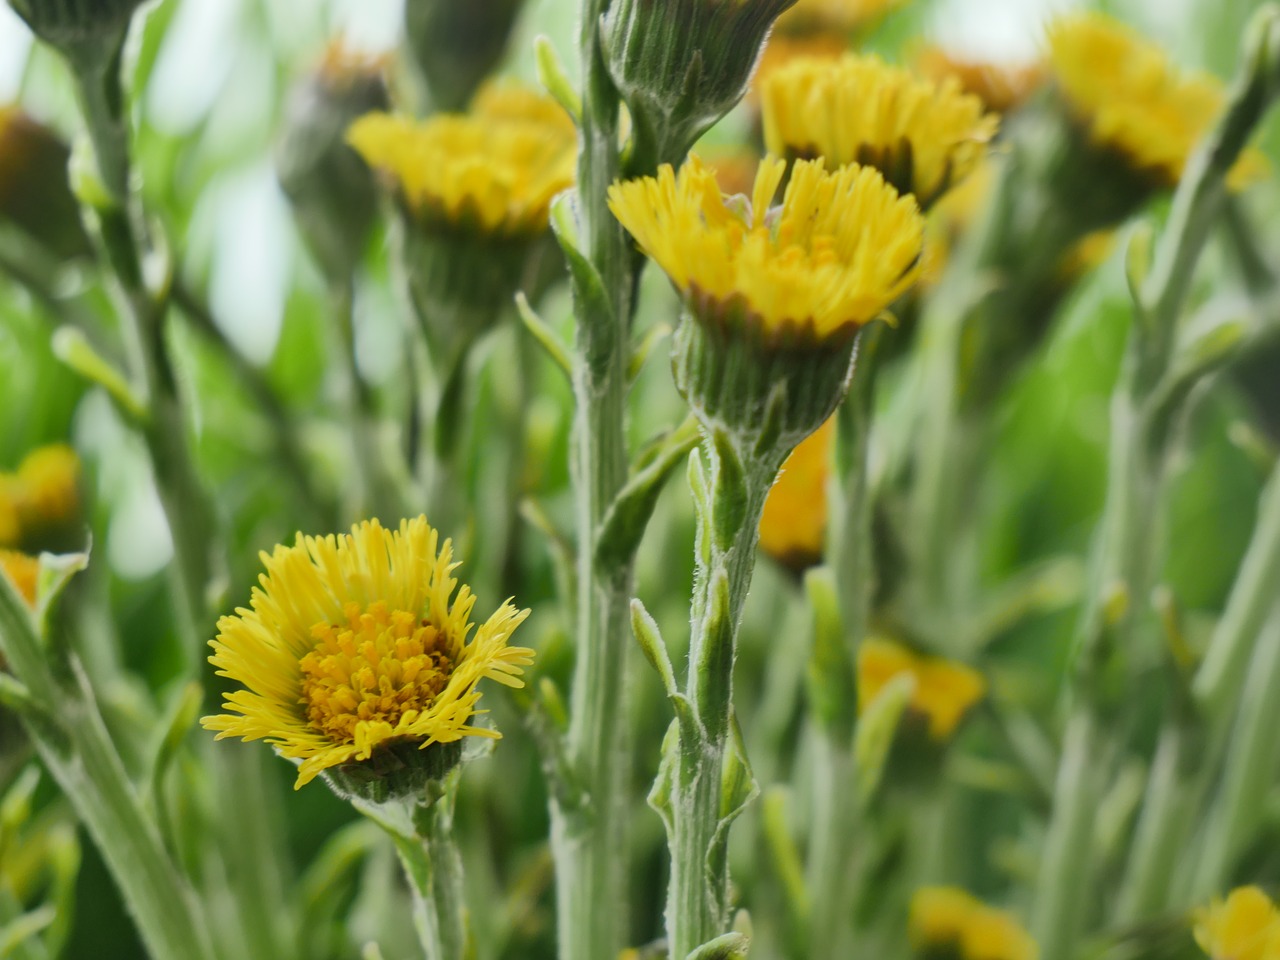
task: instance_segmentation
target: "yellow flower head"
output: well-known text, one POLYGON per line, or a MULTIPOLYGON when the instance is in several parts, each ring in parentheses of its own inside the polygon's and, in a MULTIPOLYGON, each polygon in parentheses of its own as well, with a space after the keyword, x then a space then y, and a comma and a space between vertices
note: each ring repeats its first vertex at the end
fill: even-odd
MULTIPOLYGON (((1118 151, 1138 172, 1148 175, 1164 187, 1178 183, 1191 152, 1225 107, 1225 94, 1220 80, 1203 73, 1184 74, 1171 64, 1162 50, 1122 24, 1102 14, 1084 13, 1061 17, 1048 30, 1049 64, 1053 79, 1076 118, 1087 129, 1090 139, 1101 148, 1118 151)), ((1246 154, 1232 172, 1232 186, 1241 186, 1262 162, 1256 153, 1246 154)))
POLYGON ((29 606, 35 607, 40 566, 37 558, 15 551, 0 549, 0 567, 29 606))
POLYGON ((761 92, 766 148, 779 155, 825 158, 830 166, 857 163, 876 167, 900 193, 913 193, 925 209, 978 166, 997 130, 999 118, 985 112, 981 99, 962 91, 959 80, 948 76, 938 84, 884 63, 878 57, 846 55, 836 62, 824 59, 799 58, 766 77, 761 92))
POLYGON ((998 113, 1007 113, 1022 105, 1044 83, 1045 71, 1042 64, 1010 65, 962 59, 935 45, 928 45, 919 50, 915 59, 916 67, 923 76, 941 84, 947 77, 955 77, 964 91, 978 97, 988 110, 998 113))
POLYGON ((1280 912, 1268 896, 1256 886, 1237 888, 1224 900, 1215 900, 1209 907, 1196 912, 1194 930, 1196 941, 1212 960, 1280 960, 1280 912))
POLYGON ((657 176, 613 185, 608 193, 611 210, 684 295, 695 317, 712 323, 741 309, 769 339, 799 335, 820 340, 848 333, 875 318, 915 281, 922 244, 923 222, 914 199, 900 197, 876 170, 853 165, 828 173, 821 160, 796 162, 779 209, 769 207, 786 170, 786 162, 768 158, 760 163, 749 204, 722 197, 714 173, 693 156, 677 174, 668 164, 661 167, 657 176))
POLYGON ((80 462, 74 450, 66 444, 54 444, 39 448, 27 455, 18 467, 16 477, 19 494, 19 510, 24 531, 62 527, 75 521, 80 513, 80 462))
POLYGON ((784 463, 782 470, 766 501, 760 523, 760 546, 768 554, 789 567, 802 569, 820 561, 823 554, 828 511, 826 486, 830 471, 830 461, 835 438, 835 420, 829 418, 819 429, 799 444, 784 463))
POLYGON ((915 678, 915 686, 910 708, 927 719, 929 736, 936 741, 946 741, 951 737, 969 709, 986 695, 987 684, 982 674, 965 665, 917 653, 903 645, 883 639, 871 639, 860 645, 858 657, 858 695, 860 708, 872 702, 883 687, 900 674, 909 673, 915 678))
POLYGON ((828 33, 845 35, 867 28, 898 8, 905 5, 908 0, 800 0, 778 18, 777 31, 794 34, 828 33))
POLYGON ((514 88, 498 88, 482 93, 468 114, 439 114, 423 122, 376 112, 361 118, 349 129, 348 140, 369 165, 389 176, 409 210, 428 226, 461 229, 502 237, 529 237, 543 232, 548 224, 550 203, 556 194, 572 185, 576 158, 576 129, 562 109, 550 99, 514 88))
POLYGON ((817 60, 836 61, 850 50, 848 40, 844 35, 825 33, 803 34, 790 34, 775 31, 770 37, 762 52, 745 99, 754 107, 758 108, 760 103, 760 90, 768 77, 795 60, 804 58, 817 60))
POLYGON ((354 526, 350 535, 319 537, 299 536, 297 543, 262 556, 266 569, 252 595, 251 606, 220 620, 211 663, 247 688, 227 695, 223 707, 231 713, 203 718, 202 724, 222 737, 265 738, 285 757, 301 761, 296 788, 330 767, 368 759, 381 749, 408 742, 424 747, 469 736, 498 737, 496 731, 472 724, 480 694, 476 685, 485 677, 509 686, 523 686, 519 676, 532 661, 533 650, 507 645, 512 632, 528 615, 506 602, 468 640, 475 597, 453 577, 451 541, 440 546, 438 534, 421 516, 391 531, 372 520, 354 526))

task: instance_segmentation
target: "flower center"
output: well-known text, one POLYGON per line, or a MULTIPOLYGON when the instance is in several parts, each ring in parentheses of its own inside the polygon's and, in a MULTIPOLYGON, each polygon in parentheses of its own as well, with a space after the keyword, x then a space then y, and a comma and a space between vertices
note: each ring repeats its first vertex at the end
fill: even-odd
POLYGON ((309 723, 337 743, 353 743, 359 722, 381 722, 396 727, 403 720, 410 721, 433 702, 449 681, 454 665, 446 651, 447 640, 438 629, 412 612, 400 610, 390 611, 380 601, 363 610, 355 603, 345 606, 346 624, 318 623, 310 629, 317 646, 300 661, 303 679, 301 703, 306 704, 309 723))

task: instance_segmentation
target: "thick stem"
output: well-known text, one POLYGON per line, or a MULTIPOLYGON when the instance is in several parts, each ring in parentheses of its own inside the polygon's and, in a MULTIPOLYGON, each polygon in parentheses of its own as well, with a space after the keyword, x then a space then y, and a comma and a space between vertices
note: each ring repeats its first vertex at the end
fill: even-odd
MULTIPOLYGON (((696 573, 687 689, 698 724, 697 742, 681 742, 673 791, 670 845, 672 860, 667 909, 667 929, 671 956, 683 958, 703 944, 727 932, 729 917, 729 887, 727 858, 724 854, 726 816, 736 816, 735 799, 726 795, 722 780, 732 720, 732 680, 738 633, 754 567, 760 520, 767 494, 776 477, 781 459, 770 458, 744 463, 741 523, 727 544, 712 543, 708 565, 696 573), (714 594, 722 589, 728 597, 723 606, 714 594)), ((713 502, 721 498, 718 488, 724 479, 713 443, 706 446, 712 465, 713 502)))
POLYGON ((1066 960, 1073 956, 1087 895, 1093 890, 1092 874, 1093 831, 1099 793, 1099 753, 1102 741, 1097 717, 1090 707, 1082 705, 1072 716, 1067 727, 1055 790, 1053 817, 1043 853, 1032 931, 1041 948, 1043 960, 1066 960))
POLYGON ((469 954, 461 859, 452 834, 452 819, 448 797, 441 797, 428 807, 419 809, 413 819, 418 834, 408 835, 394 830, 390 832, 408 879, 414 906, 414 921, 426 960, 463 960, 469 954))
POLYGON ((633 590, 633 565, 629 560, 620 567, 598 563, 595 548, 606 512, 628 477, 625 427, 629 333, 634 275, 630 242, 607 208, 607 189, 622 174, 618 142, 619 100, 602 59, 597 28, 605 0, 584 0, 580 47, 585 79, 577 194, 577 218, 582 252, 600 276, 610 312, 602 316, 582 290, 575 289, 576 342, 573 366, 575 421, 571 452, 576 502, 577 580, 576 651, 566 756, 583 800, 571 803, 552 797, 552 846, 557 868, 557 909, 560 960, 599 960, 616 957, 625 944, 628 926, 628 778, 631 766, 627 719, 626 661, 630 642, 630 600, 633 590))
POLYGON ((1242 694, 1219 793, 1209 811, 1201 853, 1191 892, 1197 900, 1220 893, 1231 880, 1238 860, 1263 823, 1280 753, 1277 747, 1276 730, 1280 728, 1280 699, 1275 692, 1280 685, 1280 604, 1273 601, 1270 616, 1260 631, 1242 694))
POLYGON ((1177 723, 1166 727, 1162 734, 1152 766, 1142 811, 1115 913, 1116 922, 1129 924, 1153 917, 1167 906, 1177 866, 1185 855, 1185 840, 1194 823, 1198 794, 1195 778, 1199 757, 1193 732, 1185 724, 1177 723))

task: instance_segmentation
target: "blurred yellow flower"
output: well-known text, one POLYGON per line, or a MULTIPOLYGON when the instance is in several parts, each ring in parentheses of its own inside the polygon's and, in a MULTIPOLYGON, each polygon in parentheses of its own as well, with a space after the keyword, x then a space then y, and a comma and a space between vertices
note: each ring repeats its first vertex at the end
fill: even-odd
POLYGON ((1000 124, 997 116, 987 113, 978 97, 963 92, 957 79, 949 76, 937 84, 884 62, 877 57, 846 55, 837 61, 801 57, 770 74, 762 83, 761 98, 766 149, 781 156, 823 157, 831 167, 851 163, 876 167, 900 193, 914 193, 922 208, 928 208, 952 186, 967 177, 981 161, 1000 124))
POLYGON ((795 35, 774 31, 763 50, 745 98, 750 105, 759 106, 761 88, 768 77, 793 61, 803 58, 818 60, 835 61, 849 51, 849 43, 847 37, 841 34, 821 33, 795 35))
POLYGON ((1039 952, 1036 943, 1011 914, 988 906, 961 889, 952 887, 927 887, 916 890, 911 901, 909 917, 909 938, 916 952, 948 951, 955 953, 959 960, 1035 960, 1039 952))
POLYGON ((367 114, 351 126, 347 139, 369 164, 391 179, 408 208, 425 224, 505 237, 531 236, 546 230, 552 198, 573 183, 576 158, 576 129, 568 116, 554 101, 522 89, 504 86, 482 91, 468 114, 441 114, 422 121, 380 113, 367 114))
POLYGON ((794 569, 803 569, 819 562, 823 555, 828 514, 827 485, 835 436, 835 419, 831 418, 799 444, 784 463, 781 472, 766 501, 759 526, 760 548, 781 563, 794 569))
POLYGON ((10 580, 19 593, 30 606, 35 607, 39 572, 39 562, 37 558, 15 551, 0 549, 0 567, 10 580))
POLYGON ((1216 900, 1208 907, 1197 911, 1194 920, 1194 932, 1197 943, 1212 960, 1280 960, 1280 912, 1268 896, 1257 886, 1247 886, 1232 891, 1225 900, 1216 900))
POLYGON ((20 542, 22 533, 19 512, 18 487, 15 478, 7 474, 0 474, 0 548, 16 546, 20 542))
POLYGON ((927 45, 919 50, 915 57, 915 66, 921 75, 937 83, 943 83, 947 77, 954 77, 965 92, 978 97, 989 111, 1006 113, 1019 107, 1045 82, 1045 67, 1038 63, 1017 66, 962 59, 935 45, 927 45))
POLYGON ((798 0, 798 2, 779 17, 776 26, 778 31, 786 33, 809 33, 822 32, 846 34, 869 27, 886 15, 905 5, 909 0, 798 0))
POLYGON ((223 737, 265 738, 285 757, 301 761, 295 789, 330 767, 371 758, 380 749, 407 742, 424 747, 472 736, 499 737, 496 731, 472 724, 480 694, 476 684, 487 678, 509 686, 523 686, 519 676, 532 661, 533 650, 506 645, 512 633, 528 614, 505 602, 468 640, 475 597, 453 577, 451 541, 440 546, 438 534, 421 516, 391 531, 372 519, 353 527, 350 536, 299 537, 296 545, 262 555, 266 570, 252 596, 251 607, 221 619, 211 661, 220 673, 248 687, 228 694, 223 705, 230 713, 202 718, 202 725, 223 737))
MULTIPOLYGON (((1162 50, 1119 22, 1099 13, 1082 13, 1061 17, 1048 28, 1049 66, 1054 81, 1078 121, 1086 127, 1092 141, 1100 147, 1117 151, 1138 171, 1166 188, 1177 183, 1195 146, 1225 108, 1224 86, 1216 77, 1203 73, 1181 73, 1168 59, 1162 50)), ((1247 152, 1232 171, 1231 185, 1240 188, 1266 165, 1260 153, 1247 152)))
POLYGON ((703 321, 722 323, 744 311, 746 320, 773 342, 799 337, 821 340, 847 333, 874 319, 916 280, 922 244, 923 220, 914 199, 901 197, 875 170, 853 165, 828 173, 821 160, 796 162, 779 209, 770 205, 788 167, 783 160, 767 159, 760 163, 749 203, 725 202, 713 172, 693 155, 677 174, 668 164, 661 167, 657 176, 613 185, 608 193, 611 210, 684 295, 692 313, 703 321))
POLYGON ((901 674, 911 674, 916 682, 909 708, 927 719, 929 736, 936 741, 946 741, 952 736, 968 710, 986 695, 987 685, 983 675, 966 665, 920 654, 903 645, 885 639, 871 639, 860 645, 857 664, 859 709, 871 703, 887 683, 901 674))
POLYGON ((74 522, 80 514, 80 461, 74 450, 66 444, 53 444, 36 449, 26 456, 17 469, 16 476, 20 496, 19 511, 24 531, 61 527, 74 522))

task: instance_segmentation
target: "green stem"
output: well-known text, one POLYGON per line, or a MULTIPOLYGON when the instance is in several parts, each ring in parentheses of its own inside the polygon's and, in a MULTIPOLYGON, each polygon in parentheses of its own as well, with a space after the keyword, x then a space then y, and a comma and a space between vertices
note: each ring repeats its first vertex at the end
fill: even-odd
MULTIPOLYGON (((874 505, 869 473, 870 434, 876 383, 875 353, 884 334, 879 324, 861 333, 858 350, 858 369, 840 413, 841 441, 848 445, 842 457, 843 487, 835 534, 828 539, 847 655, 840 665, 850 672, 846 682, 853 684, 852 666, 868 629, 873 581, 872 521, 874 505)), ((814 764, 812 824, 809 846, 807 885, 812 903, 807 945, 809 955, 817 960, 848 954, 852 923, 855 839, 858 816, 848 798, 854 795, 854 769, 852 759, 852 729, 823 727, 817 731, 818 756, 814 764)))
POLYGON ((1215 723, 1224 723, 1236 705, 1246 679, 1249 660, 1254 653, 1275 594, 1275 572, 1280 569, 1280 469, 1274 469, 1260 499, 1253 535, 1212 641, 1193 683, 1193 692, 1200 707, 1215 723))
POLYGON ((683 958, 703 944, 727 932, 730 902, 725 829, 737 811, 722 782, 732 721, 733 670, 738 632, 754 566, 760 519, 767 496, 783 459, 772 456, 745 462, 739 480, 726 479, 715 444, 708 442, 705 449, 712 465, 712 502, 723 502, 736 494, 720 489, 724 482, 741 482, 744 488, 735 495, 743 497, 740 525, 727 543, 718 543, 713 535, 708 562, 696 574, 687 689, 697 722, 698 735, 693 743, 681 740, 672 797, 673 814, 669 822, 672 863, 667 905, 667 929, 671 956, 683 958))
POLYGON ((580 48, 585 79, 577 194, 577 217, 582 251, 600 278, 610 312, 605 316, 585 290, 575 287, 576 338, 573 363, 575 418, 571 456, 576 506, 577 573, 576 647, 570 723, 565 742, 566 758, 584 800, 568 804, 552 794, 552 846, 557 868, 557 910, 560 960, 601 960, 616 957, 625 944, 628 927, 627 903, 630 744, 627 729, 626 661, 630 642, 630 599, 633 592, 633 562, 603 564, 596 561, 596 543, 608 509, 628 478, 628 459, 625 426, 630 322, 634 279, 631 244, 607 206, 607 189, 622 173, 618 145, 619 99, 603 60, 597 28, 606 0, 583 0, 580 48))
POLYGON ((1239 859, 1263 823, 1280 753, 1277 749, 1276 730, 1280 728, 1280 699, 1275 692, 1280 686, 1280 605, 1275 602, 1273 589, 1273 601, 1269 617, 1259 633, 1239 704, 1219 793, 1208 813, 1200 859, 1194 876, 1191 894, 1197 900, 1219 894, 1231 880, 1239 859))
POLYGON ((70 801, 104 857, 137 924, 141 936, 153 960, 211 960, 215 957, 208 931, 190 888, 166 851, 154 822, 147 816, 106 729, 84 672, 63 645, 57 673, 51 664, 54 652, 42 645, 29 612, 8 582, 0 582, 0 645, 13 671, 32 696, 34 709, 21 715, 25 726, 44 763, 70 801))
POLYGON ((403 513, 404 505, 397 488, 387 471, 387 458, 390 452, 381 442, 379 417, 373 392, 359 370, 356 348, 354 278, 348 276, 331 281, 331 299, 343 369, 348 421, 358 483, 353 498, 355 502, 353 512, 357 516, 375 516, 390 524, 395 524, 403 513))
POLYGON ((441 797, 429 806, 419 808, 413 817, 416 834, 410 835, 393 830, 389 831, 401 860, 413 897, 415 925, 426 960, 465 960, 469 954, 461 859, 452 834, 452 814, 447 797, 441 797))
POLYGON ((1194 731, 1185 723, 1171 723, 1162 733, 1152 765, 1142 810, 1115 912, 1115 921, 1124 924, 1132 924, 1155 916, 1168 906, 1176 869, 1184 856, 1186 836, 1194 825, 1198 795, 1196 780, 1200 758, 1194 731))
POLYGON ((1090 876, 1092 871, 1093 829, 1099 794, 1099 752, 1103 744, 1099 721, 1091 709, 1076 710, 1069 721, 1064 740, 1062 757, 1055 786, 1053 815, 1042 858, 1032 931, 1041 948, 1043 960, 1065 960, 1073 956, 1085 902, 1092 887, 1090 876))

